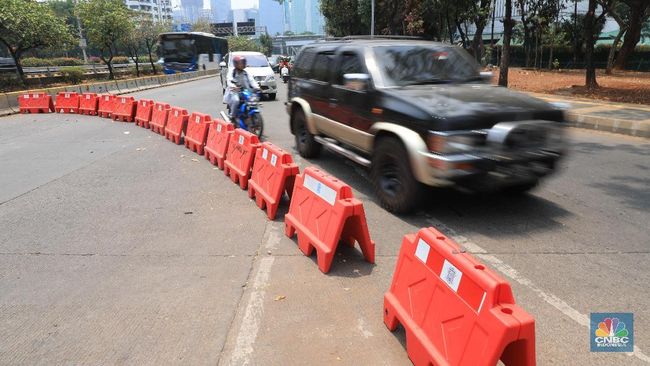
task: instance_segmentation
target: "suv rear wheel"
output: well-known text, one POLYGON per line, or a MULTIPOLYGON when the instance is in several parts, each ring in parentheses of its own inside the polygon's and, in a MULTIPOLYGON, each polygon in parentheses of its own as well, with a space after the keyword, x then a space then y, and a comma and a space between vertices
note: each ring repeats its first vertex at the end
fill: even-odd
POLYGON ((314 136, 307 130, 305 116, 303 110, 298 110, 293 113, 293 131, 295 135, 296 147, 300 155, 305 158, 315 158, 319 156, 322 147, 319 143, 315 141, 314 136))
POLYGON ((402 142, 393 137, 384 137, 378 141, 373 153, 371 171, 371 179, 376 193, 382 206, 389 211, 394 213, 401 214, 408 213, 414 210, 417 206, 418 201, 422 199, 421 195, 424 191, 421 183, 416 180, 412 172, 408 154, 402 142))

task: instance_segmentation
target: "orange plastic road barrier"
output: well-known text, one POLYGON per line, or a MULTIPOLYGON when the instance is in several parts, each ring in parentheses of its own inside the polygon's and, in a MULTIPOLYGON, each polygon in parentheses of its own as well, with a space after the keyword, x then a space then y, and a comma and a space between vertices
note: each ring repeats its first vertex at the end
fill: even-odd
POLYGON ((98 115, 105 118, 110 118, 114 108, 115 96, 108 94, 104 94, 99 96, 98 111, 98 115))
POLYGON ((176 144, 180 144, 182 135, 186 130, 188 118, 188 111, 185 109, 177 107, 171 107, 168 115, 167 122, 165 129, 165 137, 176 144))
POLYGON ((211 117, 206 114, 195 112, 193 112, 188 120, 185 138, 184 139, 184 143, 186 147, 200 155, 203 155, 208 132, 209 125, 212 124, 211 117))
POLYGON ((135 117, 136 107, 137 102, 135 101, 134 97, 130 96, 121 96, 115 98, 114 103, 114 107, 113 111, 111 115, 112 119, 116 121, 129 122, 133 122, 135 117))
POLYGON ((258 137, 250 132, 238 128, 231 134, 224 166, 224 173, 229 176, 234 183, 239 183, 241 189, 246 189, 248 185, 248 181, 251 173, 252 166, 256 151, 260 145, 258 137))
POLYGON ((343 182, 313 167, 307 167, 302 174, 297 174, 294 186, 289 211, 285 216, 285 234, 291 238, 297 232, 299 249, 306 255, 310 256, 315 248, 317 252, 317 258, 319 269, 324 273, 329 272, 339 241, 343 241, 352 247, 357 241, 367 262, 374 263, 375 255, 375 244, 370 238, 362 202, 354 198, 351 187, 343 182))
POLYGON ((152 109, 154 102, 148 99, 142 99, 137 102, 137 104, 135 117, 135 121, 138 126, 148 129, 152 114, 152 109))
POLYGON ((257 205, 261 210, 266 207, 267 215, 270 220, 274 220, 281 198, 285 192, 291 198, 295 178, 299 171, 298 165, 294 164, 291 154, 285 151, 269 142, 264 142, 257 150, 254 161, 252 173, 248 188, 249 198, 255 197, 257 205))
POLYGON ((20 113, 48 113, 54 110, 53 102, 51 96, 43 92, 39 92, 35 93, 28 93, 20 95, 18 99, 20 113))
POLYGON ((153 107, 151 119, 149 123, 151 130, 158 134, 165 135, 165 128, 167 121, 169 112, 171 107, 168 103, 164 103, 156 102, 153 107))
POLYGON ((79 109, 80 100, 79 99, 79 94, 75 92, 58 92, 55 103, 55 110, 59 113, 78 113, 79 109))
POLYGON ((233 124, 222 120, 214 120, 208 129, 208 135, 205 147, 205 156, 213 165, 217 165, 219 169, 224 169, 224 164, 231 135, 233 134, 234 128, 233 124))
POLYGON ((84 93, 80 96, 79 105, 79 114, 90 115, 97 115, 98 103, 99 100, 97 94, 93 93, 84 93))
POLYGON ((407 353, 414 365, 496 365, 499 359, 506 365, 535 365, 535 323, 533 318, 516 304, 509 284, 470 255, 465 253, 460 246, 433 228, 423 228, 416 234, 409 234, 404 237, 390 289, 384 296, 384 322, 392 332, 400 322, 405 329, 407 353))

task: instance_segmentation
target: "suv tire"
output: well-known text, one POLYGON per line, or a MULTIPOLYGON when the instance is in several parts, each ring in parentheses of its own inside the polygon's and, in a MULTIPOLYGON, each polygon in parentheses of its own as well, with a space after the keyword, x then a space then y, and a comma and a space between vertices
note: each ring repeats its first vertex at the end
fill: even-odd
POLYGON ((382 207, 393 213, 400 214, 405 214, 413 211, 417 206, 418 202, 422 200, 422 194, 424 191, 422 184, 415 179, 412 172, 408 154, 402 142, 396 138, 392 137, 384 137, 378 141, 373 153, 370 176, 374 187, 375 192, 380 201, 382 207))
POLYGON ((299 109, 293 113, 292 119, 293 127, 293 131, 295 135, 296 148, 301 157, 308 158, 315 158, 319 156, 321 151, 322 146, 315 140, 313 135, 307 130, 305 116, 303 111, 299 109))

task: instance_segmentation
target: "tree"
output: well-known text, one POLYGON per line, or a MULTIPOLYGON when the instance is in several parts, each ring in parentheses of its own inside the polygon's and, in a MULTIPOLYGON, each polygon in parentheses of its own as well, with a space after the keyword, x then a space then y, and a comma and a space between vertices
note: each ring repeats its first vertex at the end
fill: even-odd
POLYGON ((507 88, 508 84, 509 59, 510 57, 510 47, 512 32, 514 26, 514 22, 512 18, 512 0, 505 0, 505 16, 503 21, 504 25, 503 42, 498 84, 507 88))
POLYGON ((593 60, 594 46, 600 32, 596 32, 597 28, 597 24, 603 22, 611 6, 615 0, 599 0, 589 0, 588 10, 585 16, 584 30, 585 48, 585 61, 586 77, 585 86, 590 89, 597 88, 598 86, 596 78, 595 66, 593 60), (596 17, 596 10, 599 5, 603 9, 600 15, 596 17))
POLYGON ((628 24, 628 28, 625 34, 624 40, 619 53, 616 59, 615 68, 620 70, 625 69, 626 64, 629 57, 633 52, 641 37, 641 32, 643 25, 650 17, 650 1, 646 0, 621 0, 629 7, 630 15, 628 24))
POLYGON ((610 48, 607 61, 606 72, 609 76, 612 72, 615 54, 620 41, 622 37, 628 29, 629 19, 629 7, 624 3, 620 1, 617 1, 610 10, 609 15, 616 21, 619 26, 619 30, 610 48))
POLYGON ((140 31, 141 21, 145 18, 141 15, 135 19, 133 31, 126 35, 124 40, 124 44, 128 57, 135 63, 136 69, 136 77, 140 77, 140 70, 139 55, 143 48, 143 43, 142 38, 140 35, 140 31))
POLYGON ((113 80, 115 78, 112 63, 113 58, 118 52, 118 46, 126 40, 127 36, 133 32, 132 13, 126 6, 122 0, 86 0, 77 5, 77 13, 80 18, 87 35, 89 42, 98 49, 100 59, 107 65, 109 72, 109 79, 113 80))
POLYGON ((0 0, 0 41, 8 50, 16 65, 17 73, 24 85, 26 80, 21 63, 21 58, 26 51, 42 47, 61 46, 67 43, 72 43, 73 39, 64 19, 56 17, 52 11, 47 5, 33 1, 15 0, 0 0))
POLYGON ((259 39, 260 43, 260 47, 262 48, 262 53, 263 53, 268 56, 272 55, 273 47, 273 40, 271 36, 267 34, 262 34, 259 39))
POLYGON ((152 71, 154 75, 157 73, 153 57, 155 46, 156 48, 159 34, 170 31, 171 27, 171 23, 161 21, 155 22, 150 18, 146 18, 141 20, 137 30, 147 52, 152 71))
POLYGON ((491 0, 480 0, 480 4, 478 8, 474 7, 474 16, 473 18, 475 26, 475 31, 474 36, 472 42, 472 49, 475 59, 480 62, 482 57, 484 48, 483 41, 483 31, 486 24, 487 18, 490 12, 491 0))
POLYGON ((260 52, 262 51, 259 45, 253 40, 245 36, 232 36, 228 38, 228 46, 230 52, 241 51, 251 51, 260 52))
MULTIPOLYGON (((362 8, 362 1, 356 0, 321 0, 321 12, 325 18, 326 24, 325 28, 327 33, 333 36, 338 37, 363 34, 369 34, 369 27, 370 19, 365 19, 364 12, 362 8)), ((369 8, 370 2, 365 1, 369 8)))
POLYGON ((204 17, 199 17, 196 21, 191 27, 192 31, 196 32, 213 33, 212 26, 209 19, 204 17))

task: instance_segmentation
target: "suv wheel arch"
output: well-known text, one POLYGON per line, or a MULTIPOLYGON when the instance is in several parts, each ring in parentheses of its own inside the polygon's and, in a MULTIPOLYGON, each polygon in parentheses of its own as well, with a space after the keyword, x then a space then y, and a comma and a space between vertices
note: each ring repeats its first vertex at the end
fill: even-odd
POLYGON ((377 122, 372 125, 370 132, 375 136, 373 143, 373 153, 378 141, 382 137, 391 136, 400 140, 404 146, 408 154, 413 176, 419 181, 426 184, 429 180, 428 174, 429 168, 425 157, 421 154, 428 151, 425 142, 418 133, 406 127, 396 124, 388 122, 377 122))
POLYGON ((294 114, 298 111, 302 111, 304 113, 306 124, 307 130, 312 134, 317 136, 318 132, 313 121, 311 108, 308 102, 301 98, 292 98, 290 104, 291 102, 290 126, 291 132, 295 134, 293 123, 293 118, 294 114))

